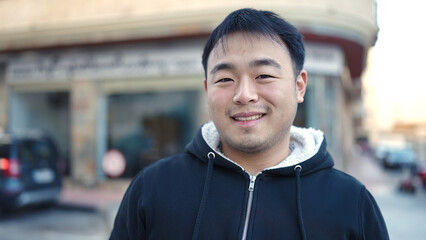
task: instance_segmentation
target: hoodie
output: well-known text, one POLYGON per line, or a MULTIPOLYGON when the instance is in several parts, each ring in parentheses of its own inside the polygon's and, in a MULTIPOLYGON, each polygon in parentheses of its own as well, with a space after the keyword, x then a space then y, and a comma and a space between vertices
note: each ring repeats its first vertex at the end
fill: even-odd
POLYGON ((251 175, 229 158, 219 151, 220 139, 214 124, 210 122, 203 126, 183 153, 160 160, 140 172, 133 180, 125 194, 116 217, 110 239, 244 239, 312 239, 316 240, 327 239, 389 239, 382 215, 374 199, 368 190, 356 179, 340 171, 333 168, 333 160, 326 148, 326 142, 322 132, 312 129, 292 127, 290 141, 291 154, 278 165, 265 169, 256 175, 251 175))

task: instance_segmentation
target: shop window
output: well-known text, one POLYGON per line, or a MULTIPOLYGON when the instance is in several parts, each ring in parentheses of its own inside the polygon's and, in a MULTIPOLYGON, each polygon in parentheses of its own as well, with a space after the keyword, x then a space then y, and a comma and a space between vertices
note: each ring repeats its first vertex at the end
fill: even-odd
POLYGON ((197 128, 198 108, 198 91, 183 91, 181 92, 166 92, 131 94, 123 94, 111 95, 109 98, 109 123, 108 149, 115 149, 119 151, 124 155, 126 162, 126 169, 122 177, 127 178, 134 177, 140 170, 159 159, 182 152, 187 144, 192 138, 197 128))

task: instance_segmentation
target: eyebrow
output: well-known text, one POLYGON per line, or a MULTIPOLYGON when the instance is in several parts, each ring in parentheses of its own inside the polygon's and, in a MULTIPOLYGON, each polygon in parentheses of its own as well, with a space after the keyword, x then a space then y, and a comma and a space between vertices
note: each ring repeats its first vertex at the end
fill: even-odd
POLYGON ((279 63, 272 59, 266 58, 262 59, 260 59, 254 60, 249 63, 250 67, 268 66, 271 66, 276 68, 281 69, 281 65, 279 63))
POLYGON ((210 72, 211 76, 212 75, 221 70, 234 70, 236 69, 235 65, 227 63, 223 63, 215 65, 211 71, 210 72))
MULTIPOLYGON (((269 66, 275 67, 276 68, 281 69, 281 65, 276 61, 272 59, 266 58, 262 58, 264 59, 259 59, 251 61, 249 64, 250 67, 269 66)), ((212 75, 219 71, 224 70, 234 70, 236 69, 235 65, 228 63, 221 63, 214 66, 210 73, 212 75)))

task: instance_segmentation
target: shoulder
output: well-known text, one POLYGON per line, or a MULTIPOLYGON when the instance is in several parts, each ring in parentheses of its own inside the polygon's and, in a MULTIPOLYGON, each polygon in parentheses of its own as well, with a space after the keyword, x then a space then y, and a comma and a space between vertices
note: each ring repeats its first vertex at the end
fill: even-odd
POLYGON ((331 169, 330 170, 330 178, 338 184, 342 185, 343 187, 347 187, 359 189, 360 191, 364 188, 365 188, 364 184, 362 183, 357 179, 353 176, 347 173, 337 169, 333 168, 331 169))
POLYGON ((188 175, 193 174, 200 171, 203 165, 206 165, 202 161, 191 154, 185 152, 180 154, 161 159, 148 166, 141 170, 137 177, 142 178, 145 183, 144 185, 148 184, 149 185, 158 184, 159 182, 180 179, 182 175, 188 175))
MULTIPOLYGON (((336 213, 340 216, 344 216, 345 221, 357 232, 358 238, 356 239, 389 239, 384 221, 379 208, 374 198, 366 188, 364 184, 354 177, 338 169, 331 168, 317 173, 317 178, 313 179, 311 189, 318 195, 310 197, 315 200, 314 204, 322 206, 329 210, 329 214, 336 213), (349 221, 345 220, 352 219, 349 221)), ((335 219, 343 219, 338 217, 335 219)))
POLYGON ((366 203, 368 205, 372 203, 376 204, 374 198, 364 184, 354 177, 340 170, 332 169, 330 176, 336 191, 339 191, 343 198, 347 199, 348 201, 352 201, 357 204, 359 208, 364 208, 366 203))
POLYGON ((148 175, 160 171, 162 172, 167 171, 167 172, 172 171, 172 172, 179 171, 183 171, 187 168, 194 165, 197 165, 202 162, 193 155, 186 152, 183 153, 164 158, 157 161, 143 169, 142 171, 144 175, 148 175))
POLYGON ((179 179, 179 175, 187 175, 191 173, 190 169, 192 169, 196 166, 202 164, 202 162, 194 157, 193 155, 186 153, 176 155, 172 156, 158 160, 152 164, 142 169, 132 180, 128 188, 127 193, 131 195, 132 197, 141 195, 146 192, 161 185, 161 183, 175 181, 179 179))
POLYGON ((315 186, 315 192, 324 193, 330 197, 337 199, 339 199, 343 202, 355 204, 359 201, 360 197, 364 194, 365 188, 364 184, 354 177, 340 170, 334 168, 330 168, 316 173, 311 175, 318 175, 310 181, 313 186, 315 186))

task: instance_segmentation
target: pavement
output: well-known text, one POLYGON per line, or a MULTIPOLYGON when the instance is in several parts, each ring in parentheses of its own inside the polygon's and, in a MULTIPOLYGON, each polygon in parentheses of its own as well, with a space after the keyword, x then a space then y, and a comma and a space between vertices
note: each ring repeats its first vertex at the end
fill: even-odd
POLYGON ((68 178, 65 178, 62 192, 59 200, 58 205, 65 208, 93 210, 99 213, 104 221, 105 227, 108 232, 112 230, 114 220, 120 204, 126 190, 130 183, 131 179, 109 179, 98 183, 94 186, 87 187, 80 183, 75 182, 68 178))
POLYGON ((371 156, 367 154, 356 154, 355 152, 352 158, 347 164, 347 169, 344 169, 344 171, 358 179, 360 182, 364 184, 369 191, 374 195, 380 195, 388 193, 390 191, 394 191, 399 181, 399 177, 390 175, 381 167, 379 162, 377 161, 371 156))

